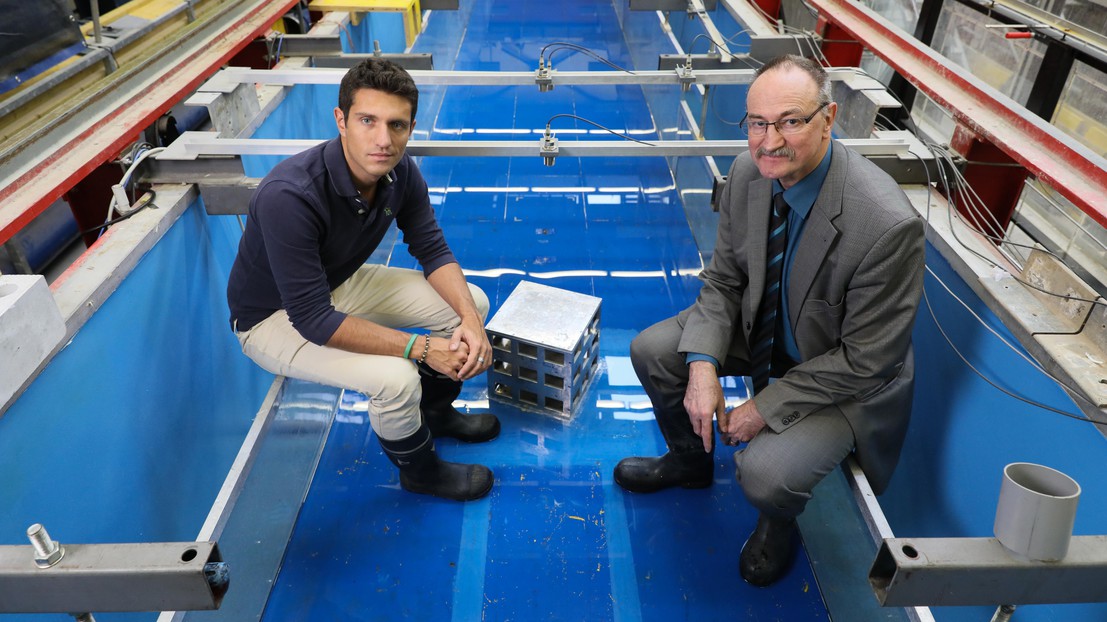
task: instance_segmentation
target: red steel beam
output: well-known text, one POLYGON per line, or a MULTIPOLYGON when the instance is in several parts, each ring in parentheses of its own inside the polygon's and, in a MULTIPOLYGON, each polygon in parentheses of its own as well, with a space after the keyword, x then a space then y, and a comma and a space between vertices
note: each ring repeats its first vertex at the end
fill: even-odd
POLYGON ((238 17, 207 45, 167 64, 160 80, 140 97, 120 102, 66 145, 60 146, 11 183, 0 190, 0 244, 6 242, 57 199, 100 165, 109 161, 135 140, 135 136, 198 87, 211 75, 294 6, 297 0, 273 0, 259 3, 257 8, 238 17))
POLYGON ((971 74, 904 33, 862 5, 848 0, 808 0, 823 17, 837 24, 953 115, 955 119, 982 139, 995 145, 1037 177, 1059 192, 1102 226, 1107 227, 1107 171, 1098 157, 1073 147, 1077 141, 974 78, 971 74))

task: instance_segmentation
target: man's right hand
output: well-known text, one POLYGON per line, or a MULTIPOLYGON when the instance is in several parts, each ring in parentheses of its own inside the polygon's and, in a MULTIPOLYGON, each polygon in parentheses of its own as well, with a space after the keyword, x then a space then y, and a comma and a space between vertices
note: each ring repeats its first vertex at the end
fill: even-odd
POLYGON ((707 361, 693 361, 689 366, 689 380, 683 404, 687 412, 694 431, 702 438, 705 452, 712 452, 714 439, 714 430, 713 421, 716 415, 721 417, 725 411, 725 400, 722 388, 713 364, 707 361))
MULTIPOLYGON (((446 375, 456 381, 460 379, 458 374, 468 358, 469 347, 466 342, 460 341, 456 350, 450 350, 451 341, 447 339, 431 337, 430 344, 425 363, 438 372, 446 375)), ((422 347, 422 338, 416 342, 419 347, 422 347)), ((417 360, 418 358, 413 351, 413 358, 417 360)))

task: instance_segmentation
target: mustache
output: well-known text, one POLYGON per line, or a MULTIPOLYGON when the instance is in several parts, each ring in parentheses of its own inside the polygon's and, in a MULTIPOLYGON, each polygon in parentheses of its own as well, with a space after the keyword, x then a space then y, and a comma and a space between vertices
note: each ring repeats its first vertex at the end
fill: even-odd
POLYGON ((794 159, 795 155, 794 149, 784 146, 783 146, 775 150, 767 150, 763 148, 758 148, 756 154, 757 156, 782 157, 786 157, 790 159, 794 159))

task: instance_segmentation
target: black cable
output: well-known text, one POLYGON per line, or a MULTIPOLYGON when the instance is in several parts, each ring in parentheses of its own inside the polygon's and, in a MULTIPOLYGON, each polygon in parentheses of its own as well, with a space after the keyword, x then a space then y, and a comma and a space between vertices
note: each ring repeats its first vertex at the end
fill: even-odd
POLYGON ((560 117, 572 118, 578 120, 591 124, 612 134, 634 142, 649 146, 656 146, 656 145, 634 138, 628 135, 617 132, 600 124, 585 118, 576 115, 565 113, 560 113, 554 115, 548 119, 546 126, 547 133, 551 130, 550 126, 553 120, 560 117))
POLYGON ((549 51, 548 58, 552 68, 552 56, 554 52, 564 49, 569 49, 583 53, 598 61, 607 65, 617 70, 625 72, 634 76, 634 72, 621 67, 606 59, 600 56, 588 48, 580 45, 568 42, 555 41, 543 47, 540 52, 540 65, 543 63, 543 59, 547 57, 546 49, 555 48, 549 51))
POLYGON ((97 233, 98 236, 102 235, 103 231, 113 225, 126 220, 153 204, 155 196, 155 191, 151 189, 146 192, 140 200, 137 207, 132 211, 126 214, 110 220, 91 228, 78 232, 81 236, 91 233, 97 233))
MULTIPOLYGON (((705 33, 700 33, 695 36, 690 44, 686 53, 689 54, 693 53, 694 48, 696 41, 702 38, 707 40, 717 48, 725 47, 705 33)), ((748 49, 751 44, 736 44, 731 39, 723 38, 729 43, 733 45, 739 45, 748 49)), ((732 36, 736 37, 746 31, 744 29, 732 36)), ((737 54, 731 53, 730 54, 732 58, 738 58, 737 54)))

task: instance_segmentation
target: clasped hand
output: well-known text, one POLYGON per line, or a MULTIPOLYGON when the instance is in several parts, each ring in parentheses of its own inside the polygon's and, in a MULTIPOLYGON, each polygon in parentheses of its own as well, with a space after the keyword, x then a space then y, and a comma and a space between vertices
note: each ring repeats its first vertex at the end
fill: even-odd
POLYGON ((426 363, 434 369, 456 381, 464 381, 482 373, 491 365, 491 346, 483 329, 475 330, 463 322, 449 339, 431 338, 429 350, 426 363))

